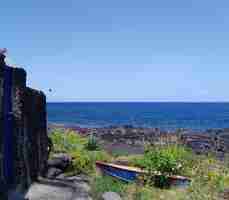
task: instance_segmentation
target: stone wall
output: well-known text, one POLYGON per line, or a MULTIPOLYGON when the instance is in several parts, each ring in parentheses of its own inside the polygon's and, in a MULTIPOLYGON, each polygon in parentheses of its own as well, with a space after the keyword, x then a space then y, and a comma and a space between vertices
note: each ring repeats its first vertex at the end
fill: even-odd
POLYGON ((48 157, 48 141, 46 123, 46 97, 42 92, 26 87, 26 73, 23 69, 17 68, 11 68, 5 65, 5 63, 0 60, 0 157, 0 175, 1 182, 5 182, 7 186, 22 192, 26 190, 33 181, 35 181, 44 168, 48 157), (4 72, 7 69, 12 70, 11 78, 12 80, 10 99, 6 100, 4 97, 5 93, 5 84, 6 78, 4 72), (6 159, 11 159, 13 166, 10 166, 12 175, 11 181, 6 174, 6 159), (9 114, 12 118, 12 130, 6 129, 6 121, 9 114), (12 113, 6 114, 5 108, 8 101, 12 109, 12 113), (10 134, 11 139, 7 142, 6 134, 10 134), (6 146, 6 142, 9 146, 7 150, 6 146), (5 157, 6 153, 11 156, 5 157), (10 155, 7 151, 10 150, 10 155))

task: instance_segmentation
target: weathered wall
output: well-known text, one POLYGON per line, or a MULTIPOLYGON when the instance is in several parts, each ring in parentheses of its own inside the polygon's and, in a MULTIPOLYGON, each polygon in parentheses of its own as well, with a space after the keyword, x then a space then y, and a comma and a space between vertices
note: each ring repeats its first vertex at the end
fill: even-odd
POLYGON ((31 179, 34 181, 44 168, 45 162, 47 161, 48 157, 48 153, 47 149, 48 145, 46 122, 46 100, 45 96, 42 92, 29 88, 27 88, 25 92, 24 101, 24 111, 23 109, 24 115, 24 122, 27 139, 29 141, 30 145, 28 151, 29 153, 28 158, 29 158, 28 162, 30 167, 29 171, 31 179))
MULTIPOLYGON (((42 92, 26 87, 26 73, 23 69, 17 68, 13 68, 12 75, 11 99, 12 113, 12 141, 9 142, 12 144, 12 160, 13 165, 12 167, 13 179, 9 186, 21 191, 25 191, 31 183, 31 182, 35 180, 44 167, 48 154, 48 142, 46 124, 46 97, 42 92)), ((5 121, 7 117, 4 113, 4 107, 6 104, 4 88, 4 83, 5 79, 4 70, 8 67, 0 62, 0 134, 0 154, 2 158, 0 160, 0 178, 6 182, 7 182, 7 178, 5 174, 5 170, 4 166, 6 151, 4 147, 6 139, 5 138, 5 121)))

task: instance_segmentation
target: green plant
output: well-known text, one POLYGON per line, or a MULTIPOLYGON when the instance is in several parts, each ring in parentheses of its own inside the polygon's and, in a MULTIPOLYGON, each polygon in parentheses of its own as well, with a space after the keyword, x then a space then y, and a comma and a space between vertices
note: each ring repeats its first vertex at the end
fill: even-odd
POLYGON ((87 142, 87 138, 84 138, 77 134, 76 132, 72 131, 64 131, 60 129, 55 129, 49 136, 53 144, 53 153, 60 153, 58 152, 70 153, 84 148, 84 147, 87 142))
POLYGON ((101 149, 100 148, 96 139, 94 135, 92 133, 89 137, 88 141, 86 145, 86 149, 90 151, 93 151, 101 149))
POLYGON ((56 129, 50 134, 50 138, 53 144, 53 152, 51 153, 57 153, 61 152, 68 153, 72 158, 72 165, 66 170, 66 174, 70 174, 68 175, 74 174, 83 173, 87 174, 92 173, 95 171, 95 162, 99 160, 102 161, 108 161, 110 160, 110 156, 104 151, 99 148, 97 143, 94 137, 88 138, 83 137, 73 131, 66 131, 58 129, 56 129))
POLYGON ((68 171, 71 171, 75 173, 76 174, 83 173, 87 174, 91 172, 94 168, 94 163, 87 152, 88 151, 83 150, 77 151, 71 153, 72 161, 72 167, 71 165, 68 171))
POLYGON ((161 187, 166 186, 168 186, 168 180, 167 176, 172 175, 182 174, 187 168, 189 166, 193 156, 192 152, 188 150, 181 146, 175 145, 157 145, 159 146, 148 147, 145 151, 145 152, 143 156, 132 161, 134 165, 144 169, 148 172, 147 176, 147 181, 156 184, 156 185, 161 187))
POLYGON ((145 151, 144 156, 133 161, 136 166, 143 168, 149 171, 150 172, 154 172, 167 175, 177 174, 181 174, 182 173, 182 169, 184 169, 188 163, 188 162, 193 155, 191 152, 183 147, 176 145, 168 145, 166 146, 158 146, 147 148, 145 151))
POLYGON ((72 164, 67 171, 68 173, 71 172, 70 174, 77 174, 82 173, 87 174, 91 174, 95 173, 95 162, 98 161, 108 161, 110 160, 110 156, 104 151, 95 151, 79 150, 81 151, 76 151, 70 154, 72 158, 72 164))

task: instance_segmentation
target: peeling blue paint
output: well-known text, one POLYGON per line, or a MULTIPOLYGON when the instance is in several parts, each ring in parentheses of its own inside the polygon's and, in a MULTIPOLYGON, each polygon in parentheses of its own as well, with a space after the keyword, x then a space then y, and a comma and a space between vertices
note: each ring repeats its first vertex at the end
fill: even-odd
POLYGON ((4 86, 3 103, 4 124, 4 139, 3 137, 4 142, 4 146, 3 153, 4 151, 3 165, 3 169, 4 177, 6 182, 9 186, 13 184, 14 182, 14 178, 13 157, 13 124, 12 103, 12 68, 5 66, 4 69, 4 83, 3 88, 4 86))

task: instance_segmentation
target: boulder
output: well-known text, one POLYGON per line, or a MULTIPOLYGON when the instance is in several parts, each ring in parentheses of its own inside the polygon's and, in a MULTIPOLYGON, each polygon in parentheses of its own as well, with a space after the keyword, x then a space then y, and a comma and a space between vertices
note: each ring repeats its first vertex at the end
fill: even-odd
POLYGON ((105 200, 122 200, 119 194, 118 194, 114 192, 106 192, 102 195, 102 199, 105 200))
POLYGON ((71 160, 72 160, 70 156, 66 154, 62 153, 60 154, 54 154, 52 158, 47 162, 48 168, 57 168, 63 170, 64 170, 71 164, 71 160))
POLYGON ((65 177, 66 177, 64 173, 62 173, 54 178, 59 179, 65 179, 65 177))
POLYGON ((51 179, 54 178, 58 177, 59 175, 63 173, 64 172, 60 169, 52 167, 53 168, 49 168, 46 174, 46 177, 51 179))

